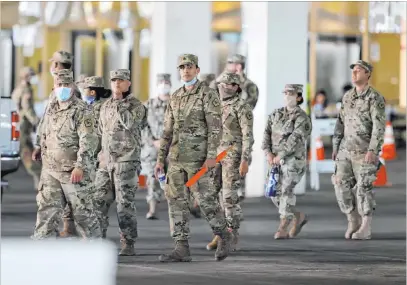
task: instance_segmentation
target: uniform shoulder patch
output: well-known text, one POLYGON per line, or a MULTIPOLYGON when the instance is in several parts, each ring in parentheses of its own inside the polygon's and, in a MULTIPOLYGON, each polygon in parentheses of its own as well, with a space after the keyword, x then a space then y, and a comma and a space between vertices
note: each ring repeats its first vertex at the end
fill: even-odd
POLYGON ((216 107, 220 106, 220 102, 218 97, 217 99, 217 95, 216 97, 215 95, 212 101, 213 106, 216 107))
POLYGON ((252 112, 250 111, 246 113, 246 117, 248 120, 252 120, 253 118, 252 112))
POLYGON ((139 104, 135 109, 135 113, 134 113, 137 119, 140 120, 144 118, 145 114, 145 106, 141 104, 139 104))
POLYGON ((247 91, 249 94, 253 94, 257 93, 258 90, 256 85, 253 83, 249 84, 249 85, 247 89, 247 91))
POLYGON ((309 123, 307 122, 306 121, 304 128, 306 131, 309 131, 311 127, 309 123))
POLYGON ((84 125, 88 128, 92 127, 93 123, 92 124, 92 119, 88 117, 87 116, 84 120, 84 125))

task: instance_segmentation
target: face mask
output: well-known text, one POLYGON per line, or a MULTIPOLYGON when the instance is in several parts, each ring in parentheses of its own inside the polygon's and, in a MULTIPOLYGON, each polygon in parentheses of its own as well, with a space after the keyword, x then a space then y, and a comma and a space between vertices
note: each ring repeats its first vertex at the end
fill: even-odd
POLYGON ((83 98, 83 100, 89 104, 89 105, 93 103, 94 102, 96 98, 92 96, 90 96, 84 95, 83 98))
POLYGON ((233 90, 228 88, 219 87, 220 94, 222 98, 229 98, 236 94, 237 93, 233 90))
POLYGON ((190 86, 194 85, 197 81, 197 80, 196 76, 195 78, 188 82, 184 82, 183 80, 183 84, 186 86, 190 86))
POLYGON ((38 77, 36 76, 32 76, 30 79, 30 84, 33 85, 37 85, 38 83, 38 77))
POLYGON ((167 84, 160 84, 159 86, 158 84, 157 91, 159 95, 165 95, 170 93, 171 87, 167 84))
POLYGON ((297 106, 297 97, 292 95, 284 95, 284 99, 286 107, 289 108, 293 108, 297 106))
POLYGON ((60 87, 55 89, 55 93, 59 101, 63 102, 68 100, 71 96, 71 88, 64 87, 60 87))

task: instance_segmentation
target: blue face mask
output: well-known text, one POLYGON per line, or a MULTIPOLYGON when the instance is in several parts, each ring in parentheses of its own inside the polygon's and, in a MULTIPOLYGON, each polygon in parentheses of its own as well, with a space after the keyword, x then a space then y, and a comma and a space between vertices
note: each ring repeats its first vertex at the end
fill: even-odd
POLYGON ((55 89, 55 93, 58 99, 58 100, 63 102, 68 100, 71 96, 71 88, 64 87, 60 87, 55 89))
POLYGON ((89 104, 89 105, 93 103, 94 102, 96 98, 92 96, 85 96, 87 95, 83 96, 83 100, 89 104))
POLYGON ((190 86, 194 85, 197 81, 197 80, 196 76, 195 78, 188 82, 183 81, 183 84, 186 86, 190 86))

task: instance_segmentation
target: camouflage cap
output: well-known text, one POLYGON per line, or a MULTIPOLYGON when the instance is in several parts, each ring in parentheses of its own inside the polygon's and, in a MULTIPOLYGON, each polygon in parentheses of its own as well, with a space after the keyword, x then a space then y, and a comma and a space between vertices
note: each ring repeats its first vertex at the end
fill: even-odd
POLYGON ((157 82, 164 81, 172 82, 171 81, 171 74, 165 73, 161 73, 157 74, 157 82))
POLYGON ((126 69, 118 69, 116 70, 110 71, 110 78, 111 80, 116 79, 128 80, 129 81, 131 80, 130 75, 130 70, 126 69))
POLYGON ((197 66, 198 66, 198 57, 196 55, 190 54, 183 54, 178 57, 178 67, 182 65, 189 64, 193 64, 197 66))
POLYGON ((286 84, 284 89, 283 92, 284 93, 286 92, 301 93, 303 92, 303 85, 301 84, 286 84))
POLYGON ((20 72, 20 76, 24 77, 28 75, 30 76, 34 76, 35 74, 35 72, 33 68, 31 67, 23 67, 20 72))
POLYGON ((73 72, 72 71, 67 69, 63 69, 56 72, 56 74, 55 78, 56 84, 69 84, 74 82, 73 76, 73 72))
POLYGON ((246 57, 242 55, 238 54, 233 54, 235 55, 232 55, 227 58, 227 62, 229 63, 244 64, 246 60, 246 57))
POLYGON ((102 77, 96 76, 91 76, 93 77, 89 77, 85 78, 83 85, 83 88, 95 87, 96 88, 104 88, 104 81, 102 77))
POLYGON ((358 65, 365 69, 366 70, 371 73, 373 70, 373 66, 369 63, 365 61, 361 60, 359 60, 355 63, 350 65, 350 69, 353 69, 354 67, 354 66, 358 65))
POLYGON ((202 81, 212 82, 216 78, 215 74, 211 73, 207 74, 200 74, 199 76, 199 80, 202 81))
POLYGON ((49 61, 51 61, 63 63, 67 63, 72 64, 73 60, 73 56, 71 53, 64 51, 61 50, 61 51, 54 52, 53 56, 52 57, 49 61))
POLYGON ((81 74, 75 82, 76 86, 77 85, 83 84, 86 77, 89 77, 85 74, 81 74))
POLYGON ((217 80, 218 83, 232 84, 236 84, 240 86, 240 79, 239 75, 235 73, 225 72, 221 74, 217 80))

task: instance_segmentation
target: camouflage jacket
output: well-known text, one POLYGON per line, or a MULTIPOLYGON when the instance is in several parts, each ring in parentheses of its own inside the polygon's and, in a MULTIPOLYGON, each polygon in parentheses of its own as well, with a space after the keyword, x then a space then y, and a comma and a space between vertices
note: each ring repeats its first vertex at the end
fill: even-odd
POLYGON ((87 170, 92 167, 92 163, 96 147, 95 143, 96 139, 96 134, 94 128, 92 115, 87 109, 86 103, 74 96, 68 102, 61 103, 56 100, 50 102, 43 118, 41 145, 43 167, 53 171, 70 171, 75 167, 87 170))
POLYGON ((142 129, 147 125, 147 109, 132 93, 125 98, 120 100, 115 99, 112 97, 106 100, 102 105, 100 111, 98 130, 102 139, 101 146, 102 155, 106 158, 106 162, 110 163, 130 161, 140 161, 140 155, 142 142, 141 133, 142 129))
POLYGON ((160 147, 157 161, 163 165, 169 151, 169 160, 176 161, 183 163, 192 163, 201 164, 207 159, 215 159, 217 155, 217 150, 220 140, 222 127, 221 122, 221 105, 218 94, 212 89, 197 81, 192 90, 188 90, 183 86, 178 89, 172 94, 166 111, 164 123, 164 131, 160 143, 160 147))
POLYGON ((312 128, 310 119, 306 113, 298 106, 289 112, 285 107, 277 109, 269 115, 264 133, 264 136, 262 144, 262 148, 266 154, 271 153, 277 155, 282 159, 286 159, 290 157, 294 157, 300 159, 305 159, 306 155, 305 143, 311 133, 312 128))
POLYGON ((227 100, 222 101, 222 121, 223 127, 222 132, 222 136, 218 153, 222 152, 230 146, 234 145, 233 150, 228 155, 229 157, 234 156, 239 156, 239 159, 249 161, 251 157, 252 147, 254 142, 253 135, 253 116, 251 107, 241 99, 240 99, 238 95, 227 100))
POLYGON ((335 127, 333 142, 333 150, 337 151, 340 149, 362 153, 369 151, 373 151, 377 156, 380 153, 384 139, 385 125, 386 121, 385 110, 385 102, 383 97, 377 90, 369 86, 358 96, 355 88, 348 91, 343 97, 340 112, 335 127))

